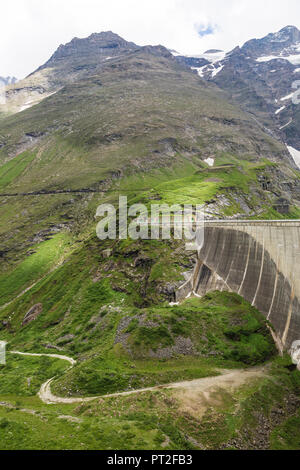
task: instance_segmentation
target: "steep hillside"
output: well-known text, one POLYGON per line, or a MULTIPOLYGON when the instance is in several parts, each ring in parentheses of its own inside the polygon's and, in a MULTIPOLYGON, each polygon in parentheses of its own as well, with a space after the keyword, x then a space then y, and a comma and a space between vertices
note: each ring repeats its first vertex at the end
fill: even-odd
MULTIPOLYGON (((89 226, 89 230, 94 231, 94 212, 100 202, 117 199, 119 190, 125 192, 131 198, 150 202, 158 191, 164 199, 171 188, 177 191, 177 202, 210 203, 211 212, 226 216, 263 214, 281 217, 273 210, 281 196, 286 200, 290 217, 296 216, 299 197, 299 175, 290 168, 291 160, 284 146, 265 132, 264 128, 251 116, 229 102, 225 94, 213 84, 208 84, 187 68, 179 64, 165 48, 148 46, 106 61, 97 74, 91 74, 82 55, 77 59, 83 63, 79 79, 66 85, 51 96, 31 108, 8 117, 0 122, 0 195, 2 202, 1 250, 4 261, 12 262, 20 252, 26 253, 29 247, 48 238, 51 233, 67 229, 78 234, 89 226), (215 168, 208 167, 211 161, 215 162, 215 168), (226 199, 215 198, 218 194, 226 199)), ((49 60, 59 64, 54 67, 58 76, 64 68, 62 64, 71 60, 69 54, 77 56, 77 49, 67 46, 49 60)), ((49 69, 45 66, 39 73, 49 69)), ((88 54, 86 60, 94 55, 88 54)))
POLYGON ((98 72, 106 61, 116 58, 138 49, 135 44, 126 41, 116 34, 110 32, 94 33, 87 38, 80 39, 75 37, 70 43, 60 46, 47 62, 27 77, 16 84, 16 80, 9 81, 5 85, 14 85, 7 88, 6 95, 6 103, 0 106, 0 112, 12 113, 22 111, 31 107, 47 97, 54 93, 68 83, 71 83, 89 75, 93 75, 98 72))
MULTIPOLYGON (((293 89, 293 84, 300 80, 300 32, 295 26, 287 26, 278 32, 269 34, 261 39, 254 39, 247 42, 241 47, 236 48, 221 59, 215 58, 210 64, 194 65, 200 76, 215 83, 221 88, 227 91, 232 98, 244 108, 252 113, 268 128, 270 132, 277 136, 290 147, 291 154, 295 157, 295 150, 300 150, 300 140, 299 136, 300 114, 299 106, 292 99, 297 90, 297 84, 293 89)), ((296 160, 299 164, 298 155, 296 160)))
MULTIPOLYGON (((272 327, 257 310, 238 295, 222 292, 211 293, 203 298, 189 298, 179 305, 175 304, 176 290, 187 278, 196 263, 194 253, 186 251, 182 240, 99 240, 96 236, 96 208, 103 203, 118 203, 119 195, 128 195, 128 203, 204 204, 208 217, 245 218, 296 218, 300 216, 300 174, 281 139, 254 116, 231 100, 228 92, 198 76, 183 59, 180 64, 164 46, 139 47, 112 33, 99 33, 84 39, 76 39, 58 49, 45 65, 17 85, 6 88, 7 104, 0 122, 0 339, 8 342, 7 366, 0 366, 0 431, 7 430, 1 444, 3 448, 107 449, 113 446, 120 448, 244 448, 249 443, 253 448, 257 429, 264 429, 259 448, 270 448, 271 431, 280 432, 275 426, 288 426, 298 407, 299 380, 288 359, 278 359, 271 333, 272 327), (219 375, 232 374, 234 383, 225 381, 225 389, 197 389, 191 392, 188 384, 183 392, 156 389, 131 397, 117 396, 106 402, 102 395, 184 380, 212 378, 215 385, 219 375), (35 395, 45 380, 51 380, 52 392, 62 397, 100 396, 94 403, 45 405, 35 395), (266 430, 264 425, 278 409, 283 409, 280 420, 266 430), (202 393, 201 418, 193 408, 194 393, 202 393), (57 355, 68 355, 73 367, 69 370, 57 355), (20 356, 20 352, 51 355, 57 357, 20 356), (266 406, 264 401, 268 387, 273 395, 266 406), (284 404, 291 399, 294 406, 284 404)), ((208 51, 206 56, 216 56, 217 51, 208 51)))

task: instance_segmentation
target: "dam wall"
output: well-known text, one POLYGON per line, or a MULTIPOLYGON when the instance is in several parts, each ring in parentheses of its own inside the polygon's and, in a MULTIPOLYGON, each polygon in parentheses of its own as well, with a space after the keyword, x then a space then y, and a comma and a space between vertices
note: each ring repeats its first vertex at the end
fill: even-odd
POLYGON ((206 221, 204 231, 204 244, 198 255, 197 262, 193 273, 189 280, 178 290, 177 300, 181 300, 191 293, 201 296, 210 291, 217 290, 226 290, 238 293, 264 314, 274 327, 276 334, 277 343, 280 349, 290 350, 293 342, 300 339, 300 220, 267 221, 225 220, 206 221))

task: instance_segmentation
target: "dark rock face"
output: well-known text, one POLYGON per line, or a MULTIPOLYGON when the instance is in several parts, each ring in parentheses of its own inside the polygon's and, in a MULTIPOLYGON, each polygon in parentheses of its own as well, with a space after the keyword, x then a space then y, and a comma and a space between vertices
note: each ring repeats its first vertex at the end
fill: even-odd
POLYGON ((274 55, 281 54, 282 52, 288 55, 289 50, 287 50, 300 41, 300 31, 294 26, 287 26, 278 32, 269 34, 265 37, 261 39, 253 39, 245 43, 242 49, 244 53, 253 57, 259 57, 265 55, 274 55))
MULTIPOLYGON (((213 81, 221 88, 229 92, 232 98, 239 103, 242 107, 255 115, 269 133, 296 149, 300 150, 300 136, 299 132, 300 120, 300 106, 293 103, 292 93, 296 91, 293 87, 293 83, 300 79, 300 32, 295 26, 287 26, 278 32, 269 34, 261 39, 253 39, 245 43, 243 47, 237 47, 226 55, 224 59, 218 62, 213 62, 204 67, 195 63, 189 58, 185 59, 186 64, 192 67, 203 67, 199 73, 206 80, 213 81)), ((176 57, 178 61, 185 62, 182 58, 176 57)))
POLYGON ((41 303, 34 305, 26 314, 23 321, 22 326, 25 326, 33 321, 42 313, 43 307, 41 303))
POLYGON ((168 284, 161 286, 158 288, 159 292, 160 293, 170 302, 175 302, 176 298, 176 285, 170 283, 166 283, 168 284))
POLYGON ((300 33, 297 29, 288 27, 275 34, 271 34, 260 40, 251 40, 242 47, 231 54, 225 60, 223 69, 213 80, 220 86, 227 89, 245 108, 255 113, 257 117, 276 133, 279 138, 296 149, 300 149, 300 137, 299 133, 300 111, 292 101, 293 83, 300 78, 299 67, 300 63, 300 33), (299 55, 299 60, 295 59, 299 55))
POLYGON ((190 67, 192 67, 199 68, 210 64, 210 62, 206 59, 202 58, 198 58, 181 56, 177 56, 176 59, 178 62, 190 67))
POLYGON ((276 200, 274 205, 274 209, 278 211, 279 213, 283 215, 287 215, 289 213, 290 205, 290 201, 289 201, 286 199, 281 197, 276 200))
MULTIPOLYGON (((147 46, 139 47, 141 53, 148 53, 154 55, 158 57, 162 57, 169 58, 169 59, 173 57, 171 53, 163 46, 159 45, 157 46, 147 46)), ((137 50, 137 45, 136 48, 137 50)))

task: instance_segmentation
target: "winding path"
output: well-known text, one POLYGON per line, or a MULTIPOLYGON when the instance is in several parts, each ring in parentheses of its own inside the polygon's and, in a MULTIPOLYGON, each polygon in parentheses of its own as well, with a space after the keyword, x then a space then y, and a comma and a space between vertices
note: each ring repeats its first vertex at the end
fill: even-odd
POLYGON ((33 353, 27 353, 16 351, 7 351, 11 353, 11 354, 15 354, 23 356, 40 357, 49 357, 64 360, 70 363, 72 367, 76 364, 77 361, 67 356, 55 354, 49 354, 39 353, 41 354, 33 353))
MULTIPOLYGON (((241 385, 249 379, 261 376, 267 368, 263 366, 261 367, 255 367, 248 370, 242 370, 238 369, 234 370, 221 370, 219 376, 208 377, 187 381, 183 381, 162 385, 122 392, 92 397, 80 398, 81 397, 71 398, 58 397, 51 392, 51 384, 56 377, 52 378, 43 383, 38 393, 39 398, 46 404, 69 404, 89 402, 97 399, 127 396, 150 391, 156 391, 164 389, 177 389, 194 390, 198 392, 204 392, 214 387, 236 387, 241 385)), ((76 360, 67 356, 55 354, 43 354, 25 353, 17 351, 8 351, 12 354, 16 354, 24 356, 40 357, 44 356, 64 360, 71 364, 70 369, 76 364, 76 360)))

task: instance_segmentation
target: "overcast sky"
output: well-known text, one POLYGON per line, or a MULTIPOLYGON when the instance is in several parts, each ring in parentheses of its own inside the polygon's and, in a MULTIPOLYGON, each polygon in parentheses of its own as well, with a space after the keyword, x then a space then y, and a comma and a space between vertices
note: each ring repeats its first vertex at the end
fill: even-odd
POLYGON ((92 33, 111 30, 123 37, 140 45, 153 44, 161 44, 185 54, 199 54, 210 48, 230 50, 237 45, 242 45, 246 40, 256 37, 260 37, 292 24, 300 28, 300 0, 295 0, 14 0, 1 3, 0 16, 1 20, 0 37, 0 76, 13 75, 21 79, 34 70, 48 59, 60 44, 68 42, 74 37, 86 37, 92 33))

